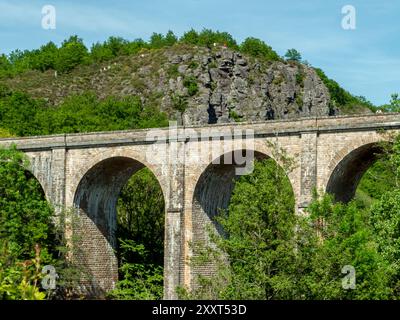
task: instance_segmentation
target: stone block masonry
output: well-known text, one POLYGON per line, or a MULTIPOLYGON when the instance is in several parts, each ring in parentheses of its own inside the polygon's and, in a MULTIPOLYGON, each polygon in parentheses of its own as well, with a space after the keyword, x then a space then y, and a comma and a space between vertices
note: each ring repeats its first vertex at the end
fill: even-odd
POLYGON ((400 114, 374 114, 370 115, 333 117, 202 126, 180 127, 176 129, 179 133, 177 138, 168 137, 169 129, 154 129, 126 131, 60 135, 11 139, 0 139, 0 148, 14 144, 30 158, 31 170, 42 186, 47 198, 58 211, 64 208, 74 208, 81 221, 82 230, 76 230, 81 236, 78 261, 85 265, 93 278, 92 285, 105 291, 113 288, 118 276, 114 250, 115 246, 116 204, 120 190, 134 172, 146 166, 151 170, 159 182, 165 198, 166 210, 165 226, 164 299, 176 299, 176 286, 194 287, 198 273, 206 274, 212 271, 212 263, 208 268, 196 269, 189 262, 191 257, 196 254, 190 244, 199 241, 207 241, 206 228, 218 208, 225 208, 228 204, 238 163, 221 160, 215 164, 214 159, 230 159, 222 157, 244 148, 256 158, 273 157, 274 153, 268 141, 285 150, 288 156, 294 160, 296 165, 293 171, 288 174, 295 196, 298 211, 306 208, 311 199, 313 188, 333 193, 338 200, 345 201, 351 199, 361 176, 373 162, 380 143, 388 138, 384 132, 400 132, 400 114), (238 135, 227 138, 227 133, 237 130, 253 132, 252 136, 238 135), (193 161, 194 150, 203 150, 197 161, 193 161), (179 161, 172 161, 177 154, 179 161), (153 161, 158 157, 164 161, 153 161), (253 139, 250 145, 246 139, 253 139), (206 143, 214 147, 208 149, 206 143), (227 143, 230 138, 234 143, 227 143))

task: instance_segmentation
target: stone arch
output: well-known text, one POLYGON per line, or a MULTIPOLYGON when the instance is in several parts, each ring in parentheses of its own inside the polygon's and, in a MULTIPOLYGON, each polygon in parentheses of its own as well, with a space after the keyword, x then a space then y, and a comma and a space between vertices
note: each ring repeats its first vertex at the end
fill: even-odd
POLYGON ((29 168, 26 168, 25 171, 25 175, 28 179, 32 178, 36 180, 38 183, 40 188, 39 192, 40 191, 47 202, 51 203, 51 199, 49 194, 44 186, 45 185, 43 181, 38 177, 40 176, 35 175, 34 171, 29 168))
POLYGON ((168 189, 167 176, 164 170, 166 169, 147 161, 146 155, 147 155, 145 150, 137 150, 130 148, 120 147, 122 148, 110 148, 98 150, 92 154, 93 153, 83 153, 79 152, 75 155, 75 159, 71 158, 70 168, 71 176, 69 180, 69 183, 67 199, 67 205, 72 205, 74 200, 75 195, 79 185, 84 176, 93 168, 98 164, 108 159, 121 157, 124 158, 129 158, 140 163, 151 171, 158 181, 163 192, 166 203, 168 199, 167 195, 168 189), (75 164, 74 160, 78 160, 75 164))
POLYGON ((53 199, 53 195, 51 191, 51 175, 48 173, 51 172, 51 157, 47 154, 42 156, 37 153, 25 153, 25 155, 28 160, 28 166, 24 169, 37 180, 44 194, 47 201, 53 205, 54 205, 53 199))
MULTIPOLYGON (((221 227, 213 220, 219 209, 226 209, 229 203, 234 186, 234 180, 239 177, 235 172, 237 165, 234 161, 229 163, 225 163, 224 159, 227 154, 240 151, 245 155, 246 149, 240 150, 233 150, 217 157, 200 174, 196 182, 192 196, 191 213, 191 220, 192 230, 191 237, 192 247, 189 256, 196 256, 196 244, 201 243, 209 243, 208 231, 206 226, 212 226, 219 234, 223 234, 221 227), (215 165, 216 159, 220 159, 219 163, 215 165)), ((216 271, 212 261, 208 263, 200 266, 192 265, 189 277, 189 282, 191 287, 196 287, 196 275, 211 275, 216 271)), ((281 163, 269 155, 266 147, 261 151, 256 151, 252 150, 255 160, 273 159, 281 167, 281 163)), ((289 179, 291 184, 294 197, 295 193, 291 179, 289 179)))
MULTIPOLYGON (((104 292, 114 288, 115 283, 118 279, 118 267, 116 255, 115 256, 116 242, 115 234, 117 223, 117 214, 116 210, 118 197, 122 189, 132 175, 142 168, 147 167, 144 163, 131 157, 123 156, 115 156, 103 159, 95 164, 87 170, 80 180, 74 195, 73 203, 79 214, 77 233, 77 237, 79 242, 79 252, 75 253, 76 261, 89 273, 89 278, 84 281, 85 289, 94 290, 93 294, 97 296, 104 292)), ((161 188, 162 184, 157 179, 161 188)), ((165 195, 163 190, 164 198, 165 202, 165 195)))
POLYGON ((333 195, 336 201, 338 201, 346 203, 353 199, 358 185, 363 175, 368 169, 377 159, 379 154, 382 153, 382 147, 380 143, 383 139, 367 139, 356 145, 350 145, 345 147, 338 152, 329 164, 328 169, 329 176, 326 185, 325 191, 333 195))

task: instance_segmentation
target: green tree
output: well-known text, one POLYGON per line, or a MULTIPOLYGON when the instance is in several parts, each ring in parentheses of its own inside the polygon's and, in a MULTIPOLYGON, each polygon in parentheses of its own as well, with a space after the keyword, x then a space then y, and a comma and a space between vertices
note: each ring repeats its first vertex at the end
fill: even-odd
POLYGON ((35 244, 39 244, 44 250, 49 244, 48 233, 50 229, 49 222, 53 213, 52 209, 44 198, 41 188, 36 179, 24 169, 28 166, 28 162, 21 153, 14 150, 0 149, 0 179, 2 182, 0 186, 0 231, 1 239, 7 240, 9 248, 13 251, 16 256, 23 258, 28 258, 32 256, 35 244))
POLYGON ((35 119, 35 117, 38 111, 43 105, 43 101, 31 99, 27 94, 16 92, 12 93, 8 93, 7 96, 0 100, 0 122, 3 128, 8 130, 12 134, 22 136, 33 135, 39 133, 38 124, 35 119))
POLYGON ((26 50, 22 51, 17 49, 11 52, 8 57, 10 62, 12 65, 12 73, 15 74, 21 73, 31 69, 30 58, 29 60, 30 52, 31 51, 26 50))
POLYGON ((112 48, 107 47, 103 44, 99 43, 96 43, 92 45, 90 52, 91 59, 95 62, 101 62, 109 60, 113 58, 113 53, 111 49, 112 48))
POLYGON ((178 40, 174 33, 170 30, 169 30, 166 35, 165 38, 165 45, 167 46, 171 46, 175 44, 178 40))
POLYGON ((242 176, 236 181, 228 209, 219 213, 217 221, 222 227, 226 236, 220 237, 211 233, 211 238, 218 248, 216 250, 211 247, 202 248, 202 244, 192 244, 202 254, 191 263, 201 263, 205 260, 212 260, 217 262, 217 273, 211 277, 200 276, 198 280, 199 288, 190 294, 188 297, 206 299, 288 299, 292 298, 293 287, 296 282, 296 261, 294 235, 295 231, 296 219, 294 212, 294 197, 291 185, 285 173, 291 164, 288 161, 285 170, 280 167, 271 159, 260 161, 255 161, 254 170, 251 174, 242 176))
POLYGON ((163 47, 165 43, 165 39, 163 35, 164 34, 158 33, 153 33, 150 39, 150 43, 151 48, 158 49, 163 47))
MULTIPOLYGON (((118 202, 118 226, 117 237, 124 240, 128 239, 133 240, 137 243, 145 246, 149 259, 154 263, 161 266, 163 265, 164 239, 164 212, 165 208, 164 201, 164 197, 160 186, 157 180, 153 174, 149 169, 144 168, 132 176, 121 192, 118 202)), ((133 255, 130 260, 136 260, 133 255)))
POLYGON ((8 76, 11 70, 12 66, 12 65, 8 59, 6 55, 2 54, 1 56, 0 54, 0 78, 8 76))
POLYGON ((395 93, 396 94, 392 94, 391 97, 390 103, 382 106, 380 107, 386 112, 400 112, 400 98, 399 94, 395 93))
POLYGON ((183 84, 188 90, 188 94, 189 96, 193 96, 197 94, 198 90, 199 90, 196 78, 192 76, 188 76, 190 77, 185 77, 184 81, 183 79, 183 84))
POLYGON ((96 131, 102 131, 121 130, 139 128, 161 127, 167 125, 167 117, 156 108, 151 106, 143 107, 141 100, 137 97, 116 98, 111 96, 103 101, 99 101, 94 94, 88 92, 84 94, 67 98, 60 107, 55 110, 50 110, 43 108, 38 111, 36 117, 36 123, 41 123, 41 129, 44 134, 61 133, 72 133, 96 131))
POLYGON ((56 62, 58 53, 58 49, 56 45, 52 42, 49 42, 49 43, 43 46, 32 55, 31 60, 31 67, 34 69, 41 71, 45 71, 51 69, 55 69, 56 62))
POLYGON ((14 136, 6 129, 0 128, 0 138, 8 138, 14 136))
POLYGON ((400 233, 399 205, 400 193, 400 136, 398 135, 393 138, 388 161, 392 168, 392 173, 391 180, 394 185, 392 189, 387 191, 376 201, 372 204, 370 212, 370 222, 377 240, 378 248, 379 251, 390 265, 390 273, 392 276, 390 286, 394 292, 394 296, 397 297, 400 292, 400 233))
POLYGON ((120 299, 162 299, 163 291, 164 233, 164 221, 165 217, 164 213, 165 207, 163 193, 157 180, 149 169, 144 168, 132 176, 121 192, 117 207, 118 215, 118 221, 117 236, 119 245, 117 254, 119 262, 120 277, 116 289, 109 293, 109 298, 120 299))
MULTIPOLYGON (((76 296, 76 287, 84 273, 67 258, 71 251, 65 240, 65 220, 59 215, 58 225, 52 224, 55 220, 53 207, 46 201, 44 193, 38 181, 27 170, 29 162, 24 154, 13 148, 7 149, 0 149, 0 206, 0 299, 32 299, 37 300, 57 298, 68 298, 72 292, 76 296), (55 290, 44 291, 40 283, 43 278, 42 268, 46 265, 52 265, 55 269, 58 276, 55 290)), ((73 216, 67 218, 73 221, 73 216)))
POLYGON ((135 54, 137 53, 144 48, 148 47, 148 45, 144 40, 140 39, 137 39, 133 41, 128 43, 125 48, 127 54, 135 54))
POLYGON ((192 45, 198 45, 199 43, 199 34, 193 29, 191 29, 183 34, 179 41, 183 43, 189 44, 192 45))
POLYGON ((308 209, 309 215, 307 226, 312 224, 313 228, 306 228, 303 232, 303 236, 307 238, 306 245, 302 245, 298 248, 304 258, 302 262, 303 269, 301 273, 299 284, 301 291, 301 298, 309 299, 389 299, 392 294, 392 289, 389 285, 391 274, 389 264, 379 252, 374 234, 369 222, 369 212, 358 208, 354 201, 348 204, 334 203, 331 196, 327 195, 314 200, 308 209), (355 289, 344 288, 342 270, 346 265, 355 269, 355 289), (319 237, 310 238, 310 234, 315 234, 319 237))
POLYGON ((115 289, 109 292, 107 296, 109 299, 126 300, 161 300, 163 296, 163 268, 157 264, 149 263, 148 252, 143 244, 137 244, 132 240, 122 240, 121 238, 119 247, 121 256, 120 263, 120 276, 121 280, 118 281, 115 289), (141 259, 139 261, 135 260, 131 261, 128 257, 133 255, 141 259))
POLYGON ((214 31, 210 29, 203 29, 199 34, 199 44, 210 48, 212 47, 214 43, 216 43, 220 45, 224 45, 228 47, 233 49, 237 48, 237 43, 229 33, 225 32, 214 31))
POLYGON ((288 49, 285 55, 285 58, 289 61, 294 61, 301 62, 302 58, 300 53, 295 49, 288 49))
POLYGON ((391 275, 390 284, 388 287, 392 288, 394 297, 398 297, 400 293, 400 231, 400 214, 399 216, 400 208, 399 204, 400 198, 400 191, 397 187, 395 190, 385 193, 380 200, 374 203, 371 208, 371 214, 370 219, 377 241, 379 251, 382 255, 386 262, 390 264, 390 268, 388 274, 391 275))
POLYGON ((67 72, 71 70, 85 61, 88 56, 88 51, 86 47, 83 43, 82 39, 78 38, 78 36, 71 36, 69 39, 64 41, 58 51, 58 55, 55 64, 56 70, 63 72, 67 72))
POLYGON ((128 41, 120 37, 115 37, 111 36, 111 38, 110 36, 105 44, 105 47, 109 49, 114 57, 125 54, 126 50, 125 49, 126 45, 127 47, 128 41))
POLYGON ((260 40, 255 38, 249 37, 250 38, 246 38, 240 46, 240 51, 251 56, 258 58, 263 58, 267 60, 271 60, 275 61, 280 60, 280 59, 277 53, 269 46, 264 42, 260 40))
POLYGON ((41 278, 41 266, 53 262, 52 255, 54 237, 50 221, 54 211, 45 199, 39 183, 26 170, 28 163, 23 154, 13 149, 0 149, 0 272, 0 299, 43 299, 45 295, 39 292, 38 286, 41 278))
POLYGON ((57 108, 48 108, 48 105, 42 100, 30 98, 27 94, 16 92, 12 92, 6 87, 0 85, 0 120, 2 128, 13 135, 19 136, 23 136, 64 133, 73 133, 95 131, 119 130, 141 128, 162 127, 168 124, 167 117, 165 113, 160 112, 158 108, 154 106, 144 106, 139 97, 132 96, 123 98, 118 98, 111 96, 101 102, 93 93, 87 92, 83 94, 69 97, 57 108))
MULTIPOLYGON (((191 262, 201 264, 211 260, 216 262, 216 273, 211 276, 200 276, 198 280, 199 287, 189 293, 184 290, 179 290, 183 297, 191 298, 212 299, 384 299, 395 298, 399 287, 398 275, 398 230, 399 223, 397 203, 398 194, 385 193, 380 202, 372 206, 372 217, 369 210, 359 208, 354 201, 348 204, 334 203, 330 195, 316 197, 307 210, 307 215, 294 215, 293 193, 285 173, 291 170, 279 168, 272 160, 256 162, 253 174, 241 177, 236 181, 228 209, 217 214, 217 221, 223 227, 224 233, 223 237, 211 232, 211 245, 193 244, 193 248, 201 254, 191 262), (343 287, 344 277, 342 270, 346 265, 355 268, 355 289, 343 287)), ((389 160, 400 165, 399 156, 396 150, 389 160)), ((289 163, 283 168, 290 168, 290 159, 279 163, 289 163)))

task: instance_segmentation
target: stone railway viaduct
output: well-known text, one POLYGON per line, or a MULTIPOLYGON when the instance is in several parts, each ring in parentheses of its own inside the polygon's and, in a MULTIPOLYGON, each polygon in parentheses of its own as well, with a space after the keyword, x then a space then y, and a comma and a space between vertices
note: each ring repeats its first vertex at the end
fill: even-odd
POLYGON ((295 196, 297 211, 303 210, 311 200, 313 188, 335 194, 336 200, 347 201, 351 199, 362 175, 375 160, 380 148, 378 143, 388 138, 385 132, 400 132, 400 114, 372 114, 371 115, 316 118, 305 118, 294 120, 270 121, 259 123, 241 123, 192 127, 187 127, 79 134, 70 134, 22 138, 0 139, 0 148, 14 144, 30 158, 30 170, 40 183, 47 198, 57 208, 75 208, 74 213, 80 218, 82 259, 93 276, 93 284, 103 289, 111 289, 117 279, 117 264, 113 249, 115 245, 116 205, 119 193, 132 174, 144 167, 149 168, 157 179, 163 192, 166 207, 165 222, 164 295, 166 299, 176 298, 175 289, 178 285, 193 286, 196 274, 210 270, 193 268, 188 262, 193 254, 190 243, 207 239, 205 229, 217 209, 227 207, 239 163, 234 156, 231 163, 226 155, 245 150, 247 156, 253 155, 257 158, 274 157, 274 148, 284 149, 296 166, 288 175, 295 196))

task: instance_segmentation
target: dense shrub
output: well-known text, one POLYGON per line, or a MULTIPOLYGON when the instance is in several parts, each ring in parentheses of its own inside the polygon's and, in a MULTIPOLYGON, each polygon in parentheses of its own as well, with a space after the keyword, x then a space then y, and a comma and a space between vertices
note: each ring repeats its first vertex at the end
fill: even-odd
POLYGON ((88 51, 82 40, 76 36, 71 36, 68 40, 64 41, 58 51, 55 62, 55 69, 61 72, 66 72, 71 70, 85 61, 88 56, 88 51))
POLYGON ((240 46, 240 50, 244 53, 254 57, 267 59, 268 60, 280 60, 280 59, 277 53, 269 46, 264 42, 258 39, 249 37, 251 38, 246 38, 242 44, 240 46))
POLYGON ((72 96, 68 98, 57 108, 49 108, 45 102, 41 100, 35 100, 23 93, 15 92, 0 99, 0 120, 3 129, 14 135, 22 136, 63 133, 72 133, 96 131, 105 131, 141 128, 160 127, 167 125, 167 118, 165 114, 160 112, 156 107, 150 106, 143 106, 139 97, 128 97, 120 99, 111 96, 103 101, 98 100, 94 94, 88 93, 76 96, 72 96))

